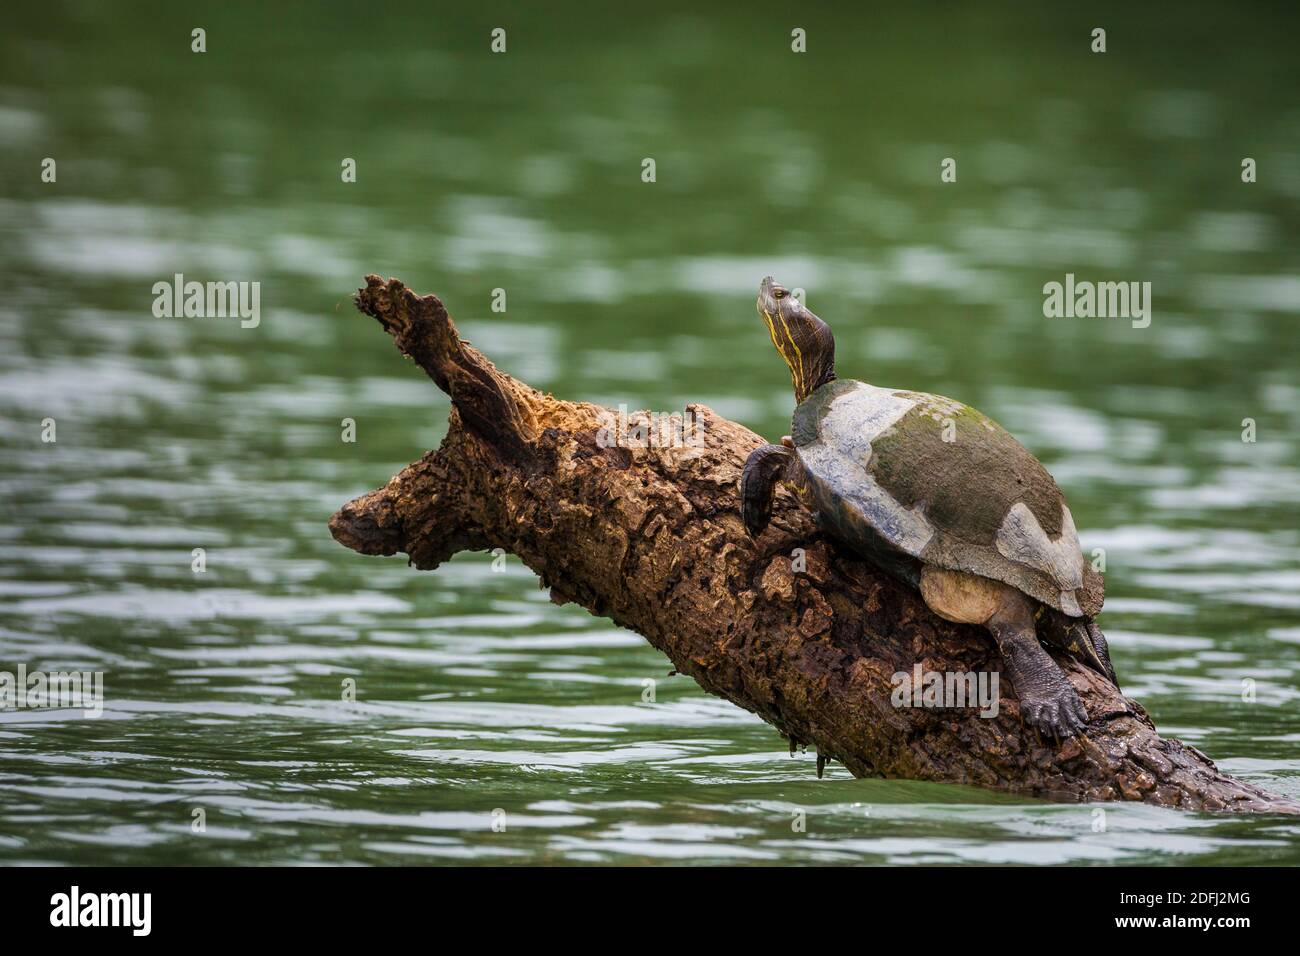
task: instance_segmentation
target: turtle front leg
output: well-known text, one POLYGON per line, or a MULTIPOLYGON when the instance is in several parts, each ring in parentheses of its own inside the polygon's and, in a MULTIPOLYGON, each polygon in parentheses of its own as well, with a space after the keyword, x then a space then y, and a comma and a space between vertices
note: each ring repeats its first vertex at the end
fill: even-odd
POLYGON ((1078 695, 1064 674, 1038 641, 1034 620, 1033 605, 1023 594, 1008 588, 995 613, 985 624, 998 645, 1019 699, 1022 716, 1027 724, 1058 739, 1072 737, 1087 727, 1088 715, 1078 695))
POLYGON ((793 450, 783 445, 766 444, 758 448, 750 454, 743 469, 740 486, 742 505, 742 518, 747 532, 751 538, 758 538, 770 522, 773 496, 777 483, 787 475, 795 459, 793 450))

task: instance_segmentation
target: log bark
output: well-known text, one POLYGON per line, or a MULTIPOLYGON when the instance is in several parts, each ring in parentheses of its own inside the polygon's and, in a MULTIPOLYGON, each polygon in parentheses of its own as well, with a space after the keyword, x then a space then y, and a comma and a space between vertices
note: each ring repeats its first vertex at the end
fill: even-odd
MULTIPOLYGON (((784 491, 778 492, 773 525, 754 543, 740 523, 738 481, 745 458, 764 439, 701 405, 688 406, 702 432, 702 447, 638 447, 607 432, 614 414, 595 405, 559 400, 507 375, 461 338, 442 303, 433 295, 418 296, 397 280, 370 275, 355 297, 358 310, 373 317, 452 400, 449 431, 440 447, 403 469, 384 486, 345 505, 330 520, 331 533, 343 545, 367 556, 405 553, 418 569, 433 569, 459 551, 504 548, 537 573, 557 604, 573 602, 640 634, 703 688, 761 716, 792 742, 815 746, 820 756, 840 761, 852 774, 949 782, 1062 801, 1127 800, 1198 810, 1300 812, 1300 804, 1223 774, 1196 748, 1160 736, 1146 712, 1090 669, 1056 655, 1092 718, 1085 733, 1063 742, 1045 739, 1022 723, 1011 681, 1002 680, 999 715, 981 718, 975 710, 893 706, 895 673, 1000 671, 998 651, 984 631, 939 620, 915 594, 817 531, 810 514, 784 491)), ((635 413, 629 424, 647 424, 645 413, 635 413)))

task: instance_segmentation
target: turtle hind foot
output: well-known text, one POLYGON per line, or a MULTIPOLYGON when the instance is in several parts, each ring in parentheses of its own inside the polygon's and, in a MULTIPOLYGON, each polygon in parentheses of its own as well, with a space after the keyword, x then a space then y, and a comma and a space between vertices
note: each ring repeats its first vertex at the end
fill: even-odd
POLYGON ((1074 687, 1048 655, 1038 648, 1041 658, 1014 659, 1009 668, 1024 722, 1034 729, 1059 741, 1072 737, 1084 730, 1089 722, 1087 710, 1074 687))
POLYGON ((1086 727, 1089 719, 1084 705, 1072 687, 1066 681, 1066 687, 1049 694, 1030 693, 1021 697, 1020 708, 1023 719, 1031 727, 1058 740, 1070 738, 1082 732, 1086 727))
POLYGON ((1088 714, 1074 687, 1037 640, 1033 610, 1027 599, 1008 588, 1000 599, 999 606, 986 625, 997 643, 1018 699, 1022 718, 1027 725, 1058 740, 1075 736, 1088 725, 1088 714))

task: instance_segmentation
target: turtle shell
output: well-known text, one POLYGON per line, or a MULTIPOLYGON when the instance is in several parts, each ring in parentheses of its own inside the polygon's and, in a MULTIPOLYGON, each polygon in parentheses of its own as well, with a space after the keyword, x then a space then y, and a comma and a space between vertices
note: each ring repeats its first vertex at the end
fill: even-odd
POLYGON ((976 574, 998 580, 1071 617, 1095 617, 1103 604, 1103 579, 1082 556, 1071 513, 1059 488, 1037 459, 997 423, 965 405, 941 396, 874 386, 842 378, 822 386, 794 410, 792 436, 812 501, 833 533, 868 557, 891 551, 932 566, 976 574))

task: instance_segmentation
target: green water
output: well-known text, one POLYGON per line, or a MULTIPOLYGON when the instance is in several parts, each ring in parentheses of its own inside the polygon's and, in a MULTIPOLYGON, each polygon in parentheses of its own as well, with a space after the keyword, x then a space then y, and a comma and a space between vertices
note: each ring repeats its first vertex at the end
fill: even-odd
POLYGON ((680 677, 641 638, 572 607, 556 608, 516 559, 466 553, 433 574, 343 550, 325 529, 331 512, 439 442, 449 405, 348 297, 370 270, 440 293, 470 339, 509 372, 564 397, 670 412, 698 400, 774 439, 788 429, 790 384, 752 305, 758 279, 772 272, 834 326, 842 374, 954 396, 999 419, 1039 455, 1068 494, 1085 550, 1106 549, 1108 598, 1103 620, 1122 680, 1162 727, 1256 784, 1300 796, 1300 336, 1300 79, 1295 20, 1256 11, 961 12, 947 5, 816 13, 748 4, 731 14, 663 3, 615 13, 557 4, 445 9, 429 5, 268 9, 213 3, 188 9, 72 3, 9 9, 0 48, 0 669, 103 670, 107 704, 97 721, 71 709, 0 711, 0 861, 8 863, 1300 863, 1300 824, 1276 817, 1226 818, 1128 806, 1057 806, 948 785, 852 780, 838 764, 817 781, 811 756, 790 759, 774 729, 680 677), (1153 322, 1043 318, 1042 285, 1065 277, 1152 282, 1153 322), (181 272, 189 279, 261 282, 261 320, 154 318, 152 285, 181 272), (1108 53, 1089 53, 1088 33, 1107 26, 1108 53), (488 52, 492 27, 507 27, 507 53, 488 52), (189 52, 192 27, 207 29, 207 53, 189 52), (808 53, 789 52, 793 27, 807 29, 808 53), (957 158, 957 183, 939 182, 942 158, 957 158), (1245 156, 1258 161, 1258 183, 1240 182, 1245 156), (42 158, 57 160, 57 182, 41 183, 42 158), (357 182, 339 181, 343 158, 356 159, 357 182), (507 312, 490 311, 494 288, 507 290, 507 312), (356 420, 356 442, 340 440, 342 418, 356 420), (191 571, 192 549, 206 549, 207 571, 191 571))

